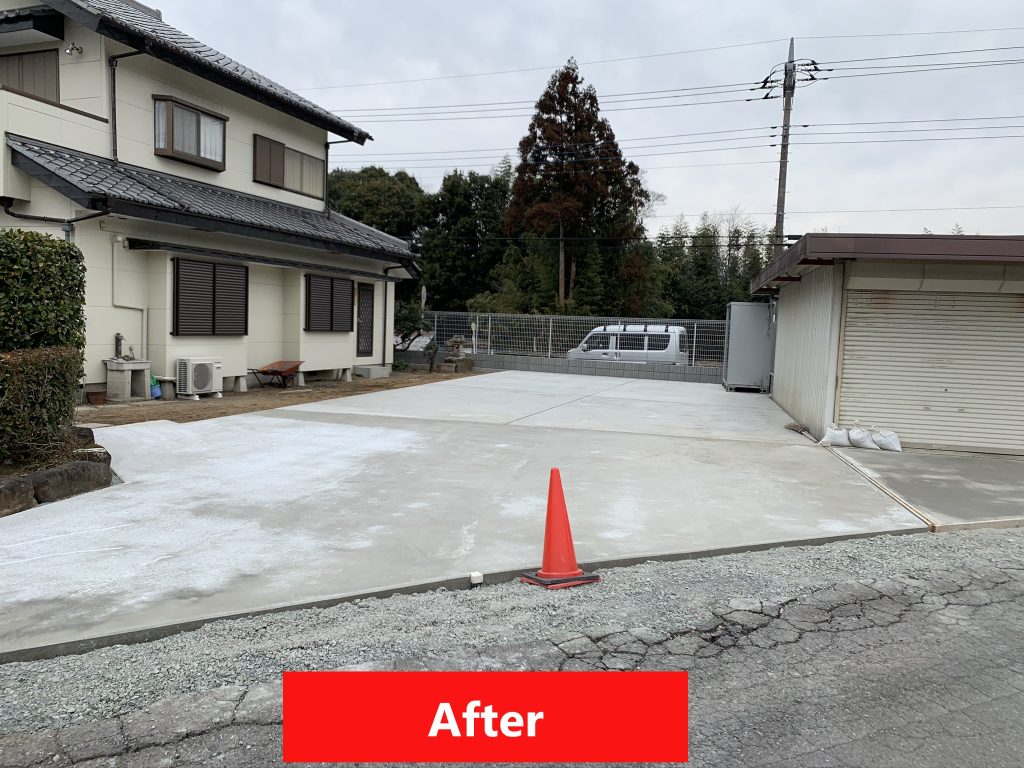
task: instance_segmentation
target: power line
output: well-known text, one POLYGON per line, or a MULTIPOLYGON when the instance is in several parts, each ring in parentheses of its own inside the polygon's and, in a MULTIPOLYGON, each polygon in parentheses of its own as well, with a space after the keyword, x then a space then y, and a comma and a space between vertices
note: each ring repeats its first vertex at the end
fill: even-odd
MULTIPOLYGON (((376 118, 401 118, 460 116, 474 117, 490 113, 504 113, 495 117, 514 116, 507 113, 519 107, 507 105, 532 105, 532 100, 470 104, 462 104, 414 107, 383 108, 355 110, 336 109, 330 111, 350 114, 361 111, 365 114, 353 115, 362 122, 377 122, 376 118)), ((850 72, 866 70, 887 70, 876 74, 899 74, 899 71, 888 72, 888 70, 925 71, 944 71, 948 69, 972 68, 1023 63, 1023 59, 993 59, 989 60, 874 65, 818 68, 820 64, 829 62, 813 62, 813 68, 808 70, 812 75, 811 82, 842 77, 841 75, 812 76, 821 72, 850 72)), ((718 86, 710 86, 681 89, 669 89, 661 92, 669 95, 643 96, 628 93, 618 94, 627 98, 610 99, 610 95, 602 99, 602 106, 630 104, 639 102, 676 100, 754 91, 765 88, 764 83, 737 83, 741 87, 712 89, 718 86), (703 91, 699 93, 683 93, 679 91, 703 91)), ((1024 49, 1024 46, 1010 46, 1002 48, 974 49, 978 51, 1024 49)), ((848 61, 879 61, 904 56, 865 58, 848 61)), ((946 55, 946 51, 933 54, 913 54, 909 56, 923 56, 946 55)), ((623 112, 624 108, 603 110, 623 112)), ((525 116, 516 111, 515 116, 525 116)))
MULTIPOLYGON (((798 141, 793 144, 808 146, 839 144, 897 143, 934 141, 989 140, 1012 138, 1024 138, 1024 134, 1004 134, 995 136, 956 136, 812 141, 798 141)), ((456 167, 493 167, 504 159, 484 156, 451 158, 453 163, 438 165, 409 165, 409 163, 428 162, 431 158, 419 158, 406 161, 390 161, 387 168, 377 163, 370 163, 386 170, 402 169, 407 171, 451 168, 456 167), (486 163, 463 163, 467 160, 486 160, 486 163)), ((893 129, 858 131, 800 131, 793 136, 838 135, 871 135, 910 132, 983 130, 1002 130, 1024 128, 1024 125, 1006 125, 944 128, 893 129)), ((628 162, 635 158, 669 156, 673 155, 775 147, 777 143, 718 147, 623 155, 622 162, 628 162)), ((606 161, 618 160, 617 156, 599 155, 594 157, 574 158, 550 161, 551 166, 562 166, 592 163, 591 170, 605 170, 611 166, 600 165, 606 161)), ((733 141, 759 137, 741 137, 733 139, 716 139, 691 142, 675 142, 662 145, 651 145, 645 148, 711 143, 719 141, 733 141)), ((340 163, 363 167, 367 164, 363 159, 358 158, 340 163)), ((514 164, 541 165, 543 161, 521 160, 514 164)))
MULTIPOLYGON (((513 109, 521 109, 521 107, 488 107, 480 108, 473 107, 464 109, 427 112, 397 112, 389 108, 385 108, 362 115, 353 116, 362 122, 366 122, 366 118, 387 117, 428 116, 453 115, 480 113, 507 112, 513 109)), ((760 84, 747 84, 747 87, 717 90, 691 94, 687 93, 670 95, 635 97, 614 100, 602 99, 602 105, 630 104, 635 102, 658 101, 673 99, 689 99, 699 97, 755 91, 760 89, 760 84)), ((534 105, 534 101, 518 102, 518 104, 534 105)), ((347 110, 331 110, 335 112, 343 112, 348 115, 347 110)))
MULTIPOLYGON (((442 109, 458 109, 478 107, 533 105, 536 99, 522 99, 524 100, 411 106, 364 108, 342 108, 327 110, 333 112, 351 114, 357 116, 361 113, 397 112, 442 109)), ((941 56, 1024 49, 1024 45, 994 47, 930 52, 838 60, 813 60, 816 65, 829 65, 941 56)), ((719 89, 759 86, 761 82, 735 82, 722 84, 602 94, 602 100, 616 98, 700 91, 719 91, 719 89)))
POLYGON ((1024 30, 1024 27, 1016 26, 1012 27, 988 28, 906 32, 876 33, 807 36, 795 36, 800 40, 850 39, 920 36, 964 34, 986 33, 1024 30))
MULTIPOLYGON (((1014 204, 1012 205, 998 205, 943 207, 878 208, 874 209, 847 209, 796 211, 787 211, 787 214, 802 215, 874 213, 905 212, 944 212, 1024 209, 1024 204, 1014 204)), ((738 212, 719 212, 708 214, 713 216, 734 215, 744 216, 767 215, 774 215, 774 211, 753 212, 742 211, 738 212)), ((652 215, 644 218, 677 218, 677 216, 667 215, 652 215)), ((693 216, 689 214, 679 214, 686 217, 693 216)))
MULTIPOLYGON (((699 144, 708 144, 751 140, 761 138, 760 136, 743 136, 738 137, 664 143, 660 144, 642 145, 630 148, 630 150, 699 144)), ((618 156, 614 154, 599 155, 590 157, 572 158, 549 161, 555 164, 562 164, 588 162, 596 160, 614 160, 618 156)), ((452 158, 450 159, 459 161, 468 160, 486 160, 500 163, 503 158, 495 159, 491 155, 486 156, 471 156, 452 158)), ((655 156, 659 154, 677 154, 673 152, 632 155, 630 157, 638 157, 655 156)), ((415 158, 404 162, 424 162, 440 158, 415 158)), ((365 162, 365 158, 357 157, 344 162, 354 163, 365 162)), ((516 164, 524 162, 535 164, 539 164, 543 161, 519 160, 516 164)), ((612 147, 596 146, 596 151, 612 150, 612 147)), ((726 147, 722 149, 738 148, 743 147, 726 147)), ((755 146, 773 146, 769 144, 755 146)), ((396 160, 384 162, 401 162, 396 160)), ((630 159, 623 155, 624 160, 630 159)), ((771 138, 770 134, 767 138, 771 138)))
MULTIPOLYGON (((915 68, 893 69, 901 65, 884 66, 885 71, 871 72, 856 71, 849 74, 841 74, 848 71, 865 69, 858 67, 827 69, 822 72, 839 72, 840 74, 821 74, 808 81, 800 82, 800 88, 828 80, 954 70, 982 68, 1023 64, 1024 59, 1007 59, 978 62, 949 62, 938 65, 906 65, 915 68)), ((414 113, 407 115, 375 115, 359 121, 368 124, 495 119, 513 118, 517 119, 533 117, 533 112, 518 112, 510 113, 503 109, 497 109, 501 114, 477 114, 488 110, 476 110, 454 113, 414 113), (437 116, 448 114, 452 116, 437 116)), ((766 95, 760 98, 732 99, 688 102, 684 103, 634 106, 613 106, 609 108, 602 108, 602 112, 638 111, 656 109, 665 109, 733 103, 746 103, 781 98, 776 95, 766 95)), ((636 100, 625 100, 617 103, 631 103, 636 100)), ((713 95, 709 93, 696 95, 713 95)))
POLYGON ((917 119, 871 121, 855 121, 836 123, 810 123, 804 124, 800 127, 830 127, 852 125, 881 125, 947 122, 982 121, 1024 119, 1024 115, 1012 115, 1008 116, 991 116, 917 119))
MULTIPOLYGON (((327 111, 352 113, 390 111, 413 111, 423 109, 446 109, 476 107, 530 105, 536 104, 536 99, 524 99, 513 101, 487 102, 435 105, 424 105, 404 107, 352 108, 331 109, 327 111)), ((759 82, 738 82, 734 83, 664 89, 603 94, 601 99, 660 94, 712 90, 745 86, 759 86, 759 82)))
MULTIPOLYGON (((997 116, 956 117, 891 120, 803 123, 798 128, 856 126, 891 125, 1009 120, 1024 120, 1024 115, 1003 115, 997 116)), ((386 158, 408 157, 414 155, 426 157, 411 158, 407 161, 439 159, 433 156, 492 152, 513 153, 518 151, 516 147, 456 149, 452 150, 426 150, 414 152, 377 153, 369 156, 333 154, 331 158, 352 158, 351 162, 361 161, 366 162, 403 162, 398 160, 391 161, 386 158)), ((681 137, 718 135, 730 133, 777 130, 778 126, 761 125, 744 128, 689 132, 674 134, 615 139, 618 144, 629 142, 656 140, 681 137)), ((577 142, 551 145, 558 148, 584 146, 590 146, 594 142, 577 142)), ((987 126, 964 127, 962 130, 980 130, 987 126)), ((854 131, 838 133, 859 133, 854 131)), ((737 140, 750 137, 736 137, 737 140)), ((1013 126, 1001 126, 994 129, 1013 126)), ((469 158, 451 158, 455 160, 469 158)))
MULTIPOLYGON (((301 92, 380 86, 506 75, 530 72, 555 70, 562 64, 552 65, 525 67, 485 72, 469 73, 361 83, 355 83, 294 89, 301 92)), ((796 36, 801 40, 859 39, 919 36, 968 34, 1021 31, 1024 27, 1010 27, 902 32, 796 36)), ((578 62, 583 66, 641 60, 758 46, 786 42, 789 37, 745 42, 701 48, 578 62)))
MULTIPOLYGON (((743 161, 714 163, 659 166, 648 166, 641 168, 641 172, 694 168, 760 165, 774 165, 776 161, 772 160, 764 160, 760 161, 743 161)), ((435 166, 433 167, 409 168, 400 168, 382 169, 397 172, 404 171, 411 175, 418 170, 430 170, 434 168, 442 168, 452 171, 461 172, 464 168, 445 166, 435 166)), ((442 181, 446 176, 426 177, 414 176, 421 181, 442 181)), ((475 167, 480 168, 493 168, 493 164, 479 164, 475 166, 467 166, 467 168, 475 167)), ((572 173, 576 171, 559 171, 549 171, 549 174, 566 173, 572 173)), ((360 170, 355 168, 344 169, 336 168, 338 170, 353 172, 360 170)))
MULTIPOLYGON (((390 85, 483 77, 541 71, 552 71, 562 66, 562 63, 557 65, 537 66, 468 74, 443 75, 421 78, 348 84, 295 89, 301 92, 390 85)), ((641 60, 748 47, 784 42, 786 38, 738 43, 709 47, 607 59, 577 62, 582 66, 641 60)))
POLYGON ((972 49, 965 49, 950 51, 926 52, 886 56, 839 60, 814 60, 817 65, 853 63, 899 59, 953 55, 986 52, 1024 49, 1024 46, 1017 45, 1015 46, 1008 46, 972 49))
MULTIPOLYGON (((757 144, 732 147, 720 147, 680 150, 670 152, 648 153, 635 155, 631 157, 652 157, 725 151, 762 148, 772 148, 775 144, 757 144)), ((602 163, 612 160, 617 160, 617 157, 601 157, 570 159, 551 162, 552 166, 570 166, 587 163, 602 163)), ((453 167, 449 165, 417 166, 400 166, 406 170, 446 168, 453 167)), ((541 162, 529 161, 521 161, 531 165, 541 165, 541 162)), ((593 170, 604 170, 612 166, 603 166, 598 168, 589 168, 593 170)), ((623 156, 621 160, 625 163, 630 162, 630 158, 623 156)), ((493 162, 485 165, 489 167, 497 164, 493 162)))
MULTIPOLYGON (((802 136, 813 135, 853 135, 899 133, 929 132, 942 131, 962 131, 995 130, 1024 129, 1024 124, 1017 124, 1013 125, 979 126, 934 127, 920 128, 895 129, 838 131, 802 131, 793 134, 802 136)), ((986 137, 961 137, 965 138, 988 138, 986 137)))
MULTIPOLYGON (((629 138, 616 138, 614 143, 621 144, 625 142, 656 140, 670 138, 697 136, 714 135, 775 129, 778 126, 758 126, 748 128, 713 130, 654 136, 629 138)), ((484 148, 453 150, 427 150, 415 152, 378 153, 371 156, 358 156, 362 160, 401 156, 421 155, 461 154, 479 152, 499 152, 510 153, 518 151, 517 147, 504 147, 502 148, 484 148)), ((579 147, 590 147, 596 142, 573 142, 548 145, 556 148, 579 147)), ((736 137, 736 141, 751 137, 736 137)), ((335 155, 339 157, 355 157, 348 155, 335 155)))
POLYGON ((949 141, 991 140, 995 139, 1024 138, 1024 134, 1011 134, 995 136, 970 136, 936 137, 897 138, 889 139, 868 139, 846 140, 801 142, 793 142, 800 146, 807 146, 837 144, 895 143, 949 141))
POLYGON ((982 60, 958 62, 939 62, 869 65, 829 68, 820 71, 825 72, 848 72, 872 70, 893 70, 898 74, 897 70, 914 71, 941 71, 958 68, 962 65, 971 66, 1012 64, 1019 63, 1023 59, 991 59, 989 60, 982 60))
MULTIPOLYGON (((958 63, 947 66, 941 66, 893 71, 875 72, 859 72, 852 74, 824 75, 805 85, 810 85, 821 81, 862 77, 867 77, 919 73, 923 72, 946 71, 964 69, 985 68, 999 66, 1015 65, 1024 63, 1024 59, 1012 59, 995 62, 977 63, 958 63)), ((839 68, 840 72, 845 71, 839 68)))
MULTIPOLYGON (((530 118, 534 115, 531 111, 522 113, 495 115, 477 115, 469 114, 453 117, 411 117, 380 119, 375 118, 359 120, 360 124, 444 121, 513 118, 530 118)), ((636 111, 643 110, 687 107, 735 103, 759 102, 764 100, 778 98, 774 96, 754 97, 743 99, 731 99, 684 103, 680 104, 653 105, 630 107, 614 107, 607 109, 602 108, 602 112, 636 111)))

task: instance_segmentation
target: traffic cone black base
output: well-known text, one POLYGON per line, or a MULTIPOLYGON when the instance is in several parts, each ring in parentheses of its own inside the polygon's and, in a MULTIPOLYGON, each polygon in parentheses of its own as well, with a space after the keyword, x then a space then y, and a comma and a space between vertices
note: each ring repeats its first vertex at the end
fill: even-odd
POLYGON ((598 575, 584 572, 577 576, 562 578, 544 578, 539 576, 537 572, 525 573, 520 579, 520 582, 544 587, 548 589, 558 589, 587 584, 596 583, 601 580, 598 575))

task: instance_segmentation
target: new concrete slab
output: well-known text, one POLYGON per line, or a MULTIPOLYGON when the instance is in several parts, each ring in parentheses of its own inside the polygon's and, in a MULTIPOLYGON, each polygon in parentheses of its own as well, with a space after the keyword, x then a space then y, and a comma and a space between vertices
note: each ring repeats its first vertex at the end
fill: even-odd
POLYGON ((906 500, 934 521, 938 530, 950 530, 983 526, 1024 527, 1024 457, 907 449, 902 452, 874 451, 859 449, 842 449, 843 456, 855 463, 870 476, 906 500))
POLYGON ((782 428, 788 418, 764 396, 726 392, 712 385, 508 372, 180 425, 154 422, 98 430, 97 439, 109 449, 124 484, 0 519, 0 653, 450 578, 536 567, 540 558, 548 472, 553 465, 561 468, 580 560, 593 561, 737 548, 848 535, 924 530, 919 521, 827 451, 782 428))

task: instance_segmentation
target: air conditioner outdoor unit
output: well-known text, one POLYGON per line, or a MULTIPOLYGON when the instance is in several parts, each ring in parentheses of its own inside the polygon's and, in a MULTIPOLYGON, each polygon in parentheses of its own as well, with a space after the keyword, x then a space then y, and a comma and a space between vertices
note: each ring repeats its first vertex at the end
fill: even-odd
POLYGON ((198 399, 198 394, 212 394, 216 397, 220 397, 222 390, 222 360, 217 358, 183 358, 178 360, 176 388, 178 396, 187 396, 193 399, 198 399))

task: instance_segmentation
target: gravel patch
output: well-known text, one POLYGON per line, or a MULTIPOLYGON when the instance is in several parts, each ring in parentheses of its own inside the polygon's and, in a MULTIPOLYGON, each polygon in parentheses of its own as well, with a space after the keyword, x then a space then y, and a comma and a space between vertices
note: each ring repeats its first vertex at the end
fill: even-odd
POLYGON ((858 579, 881 579, 939 569, 968 569, 987 566, 1024 568, 1024 528, 878 537, 834 543, 817 547, 785 548, 699 560, 649 564, 603 571, 601 584, 577 589, 550 591, 515 583, 455 592, 439 592, 360 601, 328 609, 304 610, 208 624, 201 629, 145 644, 107 648, 82 655, 0 666, 0 733, 58 727, 116 716, 145 707, 160 699, 225 686, 278 681, 282 670, 332 669, 354 664, 421 656, 451 656, 494 644, 519 643, 584 631, 603 624, 663 631, 698 625, 712 618, 711 607, 731 601, 741 611, 755 600, 780 604, 827 584, 858 579))

